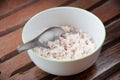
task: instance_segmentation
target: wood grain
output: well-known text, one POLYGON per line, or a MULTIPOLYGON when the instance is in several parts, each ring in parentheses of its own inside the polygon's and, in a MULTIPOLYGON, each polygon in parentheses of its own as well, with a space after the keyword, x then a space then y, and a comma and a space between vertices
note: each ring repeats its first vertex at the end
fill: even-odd
POLYGON ((108 78, 105 80, 120 80, 120 70, 118 71, 112 75, 108 78))
POLYGON ((108 48, 109 48, 114 45, 120 42, 120 18, 112 22, 108 25, 106 27, 106 38, 103 46, 101 51, 103 51, 107 49, 108 48))
POLYGON ((106 27, 106 39, 104 45, 112 41, 118 39, 116 38, 120 38, 120 18, 114 21, 108 25, 106 27), (115 35, 116 35, 116 36, 115 37, 115 35))
POLYGON ((17 0, 19 1, 15 0, 1 0, 0 5, 0 19, 1 19, 17 11, 22 9, 23 8, 27 7, 28 5, 33 4, 33 3, 39 1, 37 0, 17 0))
POLYGON ((8 79, 10 80, 38 80, 48 75, 48 73, 44 72, 37 67, 34 67, 29 70, 25 72, 16 74, 13 76, 8 79), (29 76, 29 77, 28 78, 28 76, 29 76))
POLYGON ((9 78, 12 73, 20 68, 21 68, 26 65, 30 63, 31 63, 31 61, 27 53, 25 52, 20 54, 19 54, 16 56, 15 56, 12 58, 6 61, 5 62, 0 64, 0 73, 1 71, 0 77, 1 75, 0 80, 4 80, 9 78))
POLYGON ((119 3, 120 5, 120 0, 110 0, 108 1, 99 7, 95 8, 92 12, 96 15, 104 22, 108 21, 109 20, 118 15, 120 15, 120 7, 119 3))
MULTIPOLYGON (((120 2, 119 0, 110 0, 108 1, 107 1, 103 4, 91 11, 93 13, 101 19, 104 23, 113 18, 117 16, 118 15, 120 15, 120 7, 119 9, 120 5, 119 6, 120 2)), ((83 8, 84 9, 90 8, 92 4, 93 7, 94 3, 95 3, 95 4, 101 1, 99 0, 93 0, 89 2, 90 1, 85 2, 80 0, 79 2, 79 0, 75 2, 70 4, 70 6, 79 7, 83 8), (88 5, 89 4, 91 5, 88 5)))
POLYGON ((77 0, 76 2, 69 4, 69 6, 82 8, 85 9, 87 9, 100 2, 101 1, 103 0, 77 0), (88 6, 88 4, 89 4, 89 5, 88 6))
POLYGON ((22 34, 20 33, 22 33, 22 29, 19 29, 15 31, 10 33, 11 34, 5 35, 7 36, 0 37, 0 47, 1 45, 0 52, 0 62, 4 61, 6 55, 12 55, 10 53, 15 50, 18 46, 18 45, 22 43, 22 39, 21 38, 22 34), (17 35, 16 36, 16 34, 17 34, 17 35))

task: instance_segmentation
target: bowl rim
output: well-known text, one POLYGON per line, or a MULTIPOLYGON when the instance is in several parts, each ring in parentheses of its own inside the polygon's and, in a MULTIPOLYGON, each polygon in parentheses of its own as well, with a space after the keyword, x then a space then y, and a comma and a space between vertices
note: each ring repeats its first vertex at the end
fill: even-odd
POLYGON ((34 54, 34 55, 39 57, 40 58, 48 61, 61 62, 71 62, 84 59, 96 53, 102 46, 105 40, 106 34, 105 26, 104 25, 100 19, 94 14, 84 9, 75 7, 71 7, 65 6, 67 7, 55 7, 44 10, 36 14, 29 19, 26 23, 23 28, 22 35, 22 39, 23 43, 27 42, 25 41, 23 31, 24 33, 26 29, 26 25, 34 18, 43 13, 56 9, 67 8, 71 9, 75 9, 85 11, 89 13, 90 14, 95 17, 102 23, 104 32, 103 36, 102 41, 98 47, 86 55, 83 56, 75 59, 70 59, 62 60, 52 59, 42 56, 38 55, 38 53, 33 51, 34 50, 30 50, 26 51, 29 53, 29 52, 34 54))

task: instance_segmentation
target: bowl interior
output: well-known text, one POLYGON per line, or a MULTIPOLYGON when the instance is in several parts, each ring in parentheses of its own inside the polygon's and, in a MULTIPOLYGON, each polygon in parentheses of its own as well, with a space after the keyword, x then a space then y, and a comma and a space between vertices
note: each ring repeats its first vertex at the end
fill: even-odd
POLYGON ((74 27, 79 30, 83 30, 81 31, 88 33, 92 38, 95 44, 96 48, 96 50, 101 46, 104 41, 105 37, 105 29, 103 24, 96 16, 89 12, 85 10, 79 8, 69 7, 58 7, 56 8, 52 8, 41 12, 32 17, 25 25, 23 30, 22 37, 24 43, 29 41, 31 40, 41 33, 46 29, 53 26, 64 26, 69 25, 74 27))

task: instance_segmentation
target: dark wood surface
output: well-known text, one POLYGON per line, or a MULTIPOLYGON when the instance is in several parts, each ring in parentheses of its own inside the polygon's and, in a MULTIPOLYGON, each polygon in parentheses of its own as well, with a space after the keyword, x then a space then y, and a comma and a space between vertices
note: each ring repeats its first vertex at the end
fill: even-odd
POLYGON ((120 0, 0 0, 0 80, 120 80, 120 0), (103 22, 105 26, 107 35, 106 34, 106 39, 102 48, 101 53, 95 64, 91 67, 83 72, 72 76, 57 76, 49 74, 43 71, 36 66, 34 64, 31 60, 26 52, 24 52, 20 54, 18 54, 16 49, 19 44, 22 44, 21 35, 24 24, 34 15, 39 12, 52 7, 56 7, 58 6, 70 6, 82 8, 92 12, 93 13, 99 17, 103 22))

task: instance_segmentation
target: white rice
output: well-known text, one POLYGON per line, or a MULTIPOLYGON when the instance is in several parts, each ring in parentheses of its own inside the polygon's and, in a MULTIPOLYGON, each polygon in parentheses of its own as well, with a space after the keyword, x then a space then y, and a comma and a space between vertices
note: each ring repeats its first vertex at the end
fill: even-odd
POLYGON ((73 27, 67 26, 62 26, 62 27, 66 33, 62 35, 62 36, 57 39, 53 41, 49 41, 48 44, 48 48, 39 47, 35 48, 34 49, 34 50, 38 55, 52 59, 63 60, 73 59, 77 59, 89 54, 89 53, 95 49, 95 46, 90 36, 87 34, 83 32, 75 30, 73 27))

